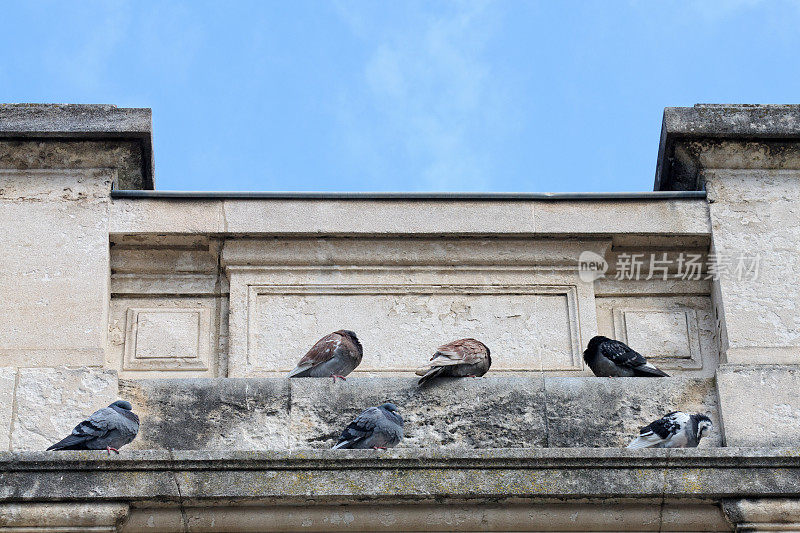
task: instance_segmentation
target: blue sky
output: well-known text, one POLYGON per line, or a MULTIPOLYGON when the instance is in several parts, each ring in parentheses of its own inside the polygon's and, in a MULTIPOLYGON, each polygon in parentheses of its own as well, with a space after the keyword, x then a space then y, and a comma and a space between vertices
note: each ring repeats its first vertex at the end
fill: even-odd
POLYGON ((9 102, 107 103, 153 109, 157 188, 167 190, 487 191, 651 191, 663 108, 698 103, 800 103, 800 1, 748 0, 545 2, 393 2, 359 1, 216 2, 3 2, 0 23, 0 101, 9 102))

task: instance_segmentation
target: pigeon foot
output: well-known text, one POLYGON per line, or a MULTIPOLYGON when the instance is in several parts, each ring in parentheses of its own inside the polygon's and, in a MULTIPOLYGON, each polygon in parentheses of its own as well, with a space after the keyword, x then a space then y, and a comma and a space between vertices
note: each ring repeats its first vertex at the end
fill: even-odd
POLYGON ((373 449, 376 450, 387 450, 387 448, 386 447, 374 446, 373 445, 373 449))
POLYGON ((475 378, 479 377, 478 376, 474 374, 470 374, 468 375, 466 376, 468 377, 475 378))
POLYGON ((118 454, 120 453, 118 449, 108 446, 105 448, 110 456, 112 451, 118 454))
POLYGON ((345 377, 341 375, 331 374, 332 380, 333 378, 333 383, 336 383, 337 379, 337 378, 342 380, 346 382, 346 378, 345 377))

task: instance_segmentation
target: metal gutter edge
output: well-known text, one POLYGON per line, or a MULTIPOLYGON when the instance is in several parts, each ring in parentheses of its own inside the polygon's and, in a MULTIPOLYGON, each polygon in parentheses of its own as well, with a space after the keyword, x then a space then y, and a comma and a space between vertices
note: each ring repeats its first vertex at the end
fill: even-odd
POLYGON ((112 190, 111 198, 130 198, 193 200, 257 200, 261 199, 278 200, 389 200, 408 201, 431 200, 469 200, 492 201, 537 200, 566 201, 607 200, 665 200, 706 199, 706 191, 659 191, 637 192, 584 192, 546 193, 524 192, 460 192, 456 193, 444 192, 227 192, 205 191, 164 191, 142 190, 112 190))

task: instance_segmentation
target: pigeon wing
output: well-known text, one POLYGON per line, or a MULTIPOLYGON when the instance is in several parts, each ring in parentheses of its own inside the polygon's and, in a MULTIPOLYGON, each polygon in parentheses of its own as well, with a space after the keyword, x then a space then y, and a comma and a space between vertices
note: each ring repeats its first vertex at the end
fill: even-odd
POLYGON ((345 429, 342 433, 334 449, 350 446, 355 443, 369 437, 375 429, 378 420, 382 415, 379 408, 375 407, 370 407, 355 418, 345 429))
POLYGON ((619 366, 631 369, 638 375, 651 376, 661 376, 665 377, 669 375, 647 362, 646 358, 622 342, 614 340, 607 340, 598 347, 601 354, 619 366))
POLYGON ((79 446, 88 441, 104 437, 113 429, 116 427, 116 422, 119 415, 114 410, 109 407, 105 407, 95 412, 87 419, 76 425, 69 436, 48 448, 48 450, 56 450, 79 446))
POLYGON ((436 353, 432 356, 430 366, 446 366, 462 364, 474 364, 479 362, 485 357, 486 353, 484 345, 475 339, 462 339, 443 345, 438 348, 436 353))
POLYGON ((342 345, 342 336, 337 333, 331 333, 318 341, 314 345, 300 361, 295 369, 290 372, 289 377, 293 376, 308 369, 328 361, 334 357, 336 350, 342 345))
POLYGON ((630 368, 635 368, 647 364, 646 359, 640 354, 632 349, 622 342, 614 340, 609 340, 602 343, 599 348, 601 354, 619 366, 630 368))
POLYGON ((673 437, 681 430, 688 419, 688 416, 680 412, 672 412, 642 428, 638 437, 628 445, 628 448, 640 448, 653 447, 664 443, 673 437))

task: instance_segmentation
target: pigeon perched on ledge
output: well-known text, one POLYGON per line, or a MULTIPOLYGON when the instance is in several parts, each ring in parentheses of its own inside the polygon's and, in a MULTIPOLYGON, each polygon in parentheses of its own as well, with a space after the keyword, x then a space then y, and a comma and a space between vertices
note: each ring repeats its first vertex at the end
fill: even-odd
POLYGON ((337 378, 343 379, 359 365, 363 356, 363 349, 354 332, 347 330, 339 330, 324 337, 317 342, 300 361, 296 367, 289 373, 288 377, 332 377, 335 383, 337 378))
POLYGON ((123 400, 119 400, 95 412, 88 418, 75 427, 70 435, 48 448, 47 451, 56 450, 107 450, 110 456, 111 450, 119 454, 119 448, 133 441, 139 430, 139 417, 133 413, 131 404, 123 400))
POLYGON ((700 414, 689 415, 683 412, 676 411, 670 413, 646 426, 641 428, 639 436, 626 447, 629 448, 692 448, 697 447, 702 437, 711 431, 713 425, 708 416, 700 414))
POLYGON ((395 405, 391 403, 385 403, 378 407, 370 407, 357 416, 345 429, 333 449, 385 449, 395 447, 403 438, 403 428, 404 422, 395 405))
POLYGON ((481 377, 489 370, 491 363, 490 350, 486 345, 475 339, 467 338, 454 341, 439 347, 436 352, 431 358, 429 365, 416 371, 416 374, 422 376, 419 381, 420 385, 436 377, 481 377))
POLYGON ((584 352, 584 360, 597 377, 669 377, 667 374, 648 362, 642 355, 632 349, 624 343, 601 336, 595 336, 589 342, 587 348, 584 352))

